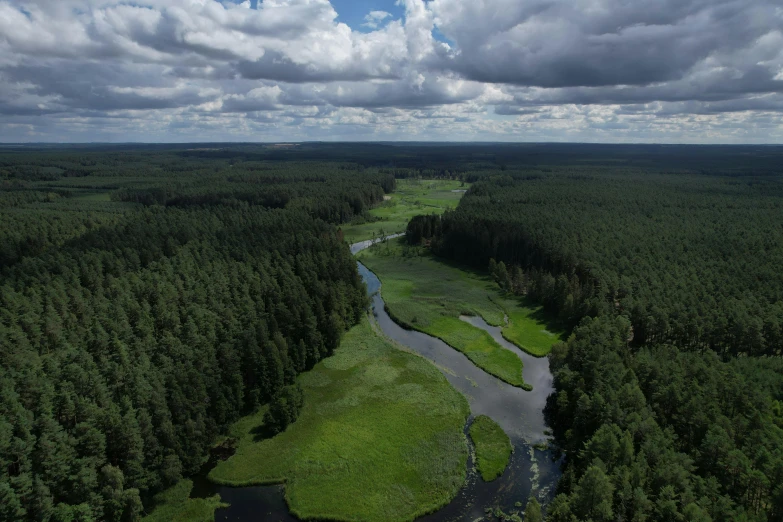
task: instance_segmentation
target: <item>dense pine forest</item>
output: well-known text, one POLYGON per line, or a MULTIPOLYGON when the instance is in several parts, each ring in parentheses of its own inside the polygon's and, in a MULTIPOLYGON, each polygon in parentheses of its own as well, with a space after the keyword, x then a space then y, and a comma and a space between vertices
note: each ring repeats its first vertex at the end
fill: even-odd
POLYGON ((347 246, 334 225, 360 215, 395 187, 393 176, 339 164, 243 162, 240 154, 228 159, 195 158, 185 151, 65 151, 12 152, 0 156, 0 221, 0 455, 0 520, 136 520, 153 494, 200 469, 216 436, 237 418, 285 391, 297 375, 334 351, 345 328, 357 322, 365 308, 366 294, 347 246))
POLYGON ((556 346, 550 358, 556 391, 548 400, 547 415, 565 459, 557 496, 546 511, 549 521, 707 521, 783 521, 783 363, 780 358, 783 340, 783 181, 779 167, 761 160, 779 158, 779 150, 761 147, 754 154, 740 148, 724 148, 722 166, 709 159, 708 148, 696 148, 678 167, 676 154, 667 161, 625 161, 624 153, 600 165, 601 160, 531 166, 519 164, 485 176, 469 190, 456 210, 441 216, 419 216, 410 222, 407 234, 410 243, 426 243, 441 257, 489 270, 504 289, 544 304, 563 324, 575 328, 569 341, 556 346))
POLYGON ((549 355, 556 386, 546 411, 565 469, 555 499, 543 509, 548 521, 783 521, 783 178, 783 148, 763 147, 422 144, 376 144, 85 146, 64 147, 24 146, 0 148, 0 520, 138 520, 155 494, 200 469, 216 439, 238 418, 271 401, 277 429, 284 429, 301 405, 295 377, 335 351, 345 330, 362 318, 368 299, 339 226, 373 219, 368 210, 381 204, 400 178, 448 178, 473 183, 455 211, 413 219, 406 232, 409 242, 426 245, 440 258, 489 272, 506 292, 537 302, 573 334, 549 355))

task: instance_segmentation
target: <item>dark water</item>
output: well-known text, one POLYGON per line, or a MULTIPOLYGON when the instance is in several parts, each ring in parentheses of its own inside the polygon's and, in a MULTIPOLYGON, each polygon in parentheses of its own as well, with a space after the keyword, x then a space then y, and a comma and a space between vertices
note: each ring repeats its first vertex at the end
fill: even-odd
MULTIPOLYGON (((372 297, 373 313, 383 333, 406 350, 416 353, 432 361, 441 371, 451 384, 466 396, 470 404, 472 418, 478 415, 487 415, 498 423, 510 437, 514 449, 509 466, 501 477, 490 483, 484 482, 473 469, 472 455, 470 460, 467 481, 454 500, 436 513, 423 517, 421 521, 472 521, 484 515, 487 507, 499 507, 506 512, 519 510, 515 503, 525 504, 531 493, 544 502, 548 499, 559 476, 559 466, 554 462, 550 451, 537 449, 533 446, 546 440, 543 410, 547 396, 552 392, 552 377, 547 359, 532 357, 501 337, 500 328, 490 326, 479 317, 462 317, 466 321, 489 332, 498 343, 517 354, 524 362, 523 374, 525 381, 533 386, 533 391, 529 392, 509 385, 480 370, 462 354, 441 341, 420 332, 405 330, 394 322, 385 311, 378 278, 359 262, 358 269, 372 297)), ((215 521, 284 521, 295 520, 286 509, 283 486, 233 488, 216 486, 208 482, 204 475, 195 479, 192 496, 206 496, 219 493, 224 501, 232 505, 216 512, 215 521)), ((366 241, 350 246, 353 254, 370 246, 373 241, 366 241)))
POLYGON ((192 478, 193 486, 190 494, 191 498, 207 498, 219 493, 223 502, 230 504, 229 508, 223 508, 216 510, 215 521, 231 521, 235 522, 256 521, 297 521, 289 512, 284 497, 285 492, 283 485, 243 487, 228 487, 216 485, 207 479, 208 472, 221 460, 229 456, 224 452, 220 456, 213 454, 197 476, 192 478))

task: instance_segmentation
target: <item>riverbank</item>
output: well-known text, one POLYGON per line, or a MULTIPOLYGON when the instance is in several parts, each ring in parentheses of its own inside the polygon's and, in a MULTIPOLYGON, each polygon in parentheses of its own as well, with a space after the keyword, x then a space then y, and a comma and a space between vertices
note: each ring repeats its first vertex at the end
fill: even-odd
MULTIPOLYGON (((508 513, 514 512, 518 503, 524 503, 531 494, 543 502, 549 498, 559 474, 559 469, 550 452, 540 444, 547 439, 543 410, 546 398, 552 390, 547 358, 535 358, 517 350, 517 355, 524 360, 526 377, 536 384, 534 391, 530 392, 508 385, 478 368, 462 354, 438 339, 416 331, 405 330, 393 321, 385 311, 378 278, 360 263, 359 270, 372 296, 372 310, 380 334, 389 339, 395 349, 413 352, 432 362, 449 383, 469 401, 471 414, 477 416, 486 415, 492 418, 508 436, 514 449, 510 462, 500 477, 491 482, 484 481, 476 471, 473 458, 467 464, 466 479, 456 495, 448 504, 431 514, 419 518, 419 522, 470 521, 485 516, 485 508, 499 508, 508 513)), ((249 516, 262 512, 266 513, 269 520, 294 520, 282 499, 286 487, 278 486, 234 488, 227 487, 219 488, 223 499, 232 495, 240 501, 230 508, 218 510, 216 518, 220 520, 239 521, 249 520, 249 516)), ((487 332, 499 338, 495 342, 508 344, 507 350, 514 351, 512 346, 499 336, 499 329, 487 332)), ((369 245, 352 245, 354 253, 369 245)), ((476 328, 491 328, 485 323, 476 328)))
POLYGON ((153 499, 153 506, 148 516, 142 518, 142 522, 209 522, 215 519, 214 512, 221 507, 229 507, 226 503, 222 502, 220 496, 216 494, 206 498, 189 498, 193 487, 193 481, 186 479, 178 482, 175 486, 160 493, 153 499))
POLYGON ((513 351, 507 350, 486 331, 460 319, 464 316, 482 317, 489 325, 501 328, 506 339, 537 356, 545 356, 560 336, 547 330, 548 325, 540 320, 540 310, 532 307, 520 307, 511 299, 503 295, 495 283, 486 276, 457 268, 437 260, 420 248, 407 247, 403 238, 383 243, 362 251, 357 257, 383 281, 383 298, 389 313, 400 325, 437 337, 464 354, 478 367, 509 384, 529 390, 532 386, 523 379, 523 360, 513 351))

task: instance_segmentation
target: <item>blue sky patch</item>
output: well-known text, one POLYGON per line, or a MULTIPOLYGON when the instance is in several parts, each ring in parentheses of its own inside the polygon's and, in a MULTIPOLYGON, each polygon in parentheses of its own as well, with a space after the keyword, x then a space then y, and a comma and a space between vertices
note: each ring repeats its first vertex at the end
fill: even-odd
POLYGON ((391 16, 382 21, 377 25, 380 27, 389 21, 404 17, 404 8, 393 0, 364 0, 360 1, 352 0, 331 0, 331 3, 338 14, 337 21, 347 24, 351 29, 365 32, 373 30, 371 26, 364 25, 368 14, 373 11, 382 11, 390 13, 391 16))

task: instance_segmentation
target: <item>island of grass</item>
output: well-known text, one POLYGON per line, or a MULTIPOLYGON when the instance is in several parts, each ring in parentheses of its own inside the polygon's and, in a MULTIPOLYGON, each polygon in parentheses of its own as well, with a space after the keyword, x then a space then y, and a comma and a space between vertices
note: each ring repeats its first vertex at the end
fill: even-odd
POLYGON ((509 438, 499 425, 489 417, 482 415, 475 418, 469 427, 469 434, 475 447, 477 469, 485 482, 490 482, 501 476, 508 464, 512 451, 512 446, 509 438))
POLYGON ((396 348, 377 334, 367 318, 348 333, 335 353, 298 378, 306 397, 299 419, 285 431, 271 438, 263 438, 263 410, 236 423, 230 433, 239 440, 236 454, 213 469, 208 478, 219 484, 238 486, 285 483, 286 499, 292 513, 300 519, 360 520, 373 521, 411 520, 442 507, 454 497, 465 480, 468 448, 463 429, 470 411, 466 399, 452 387, 434 365, 424 359, 396 348))
POLYGON ((455 208, 469 185, 459 181, 440 180, 397 179, 397 189, 386 197, 390 198, 377 207, 369 211, 370 221, 363 216, 350 224, 341 226, 345 240, 351 243, 388 235, 405 232, 408 223, 411 218, 422 213, 442 213, 446 210, 455 208))
POLYGON ((358 258, 379 277, 382 283, 382 293, 389 313, 399 324, 437 337, 463 353, 479 368, 512 385, 530 389, 522 377, 522 362, 517 354, 500 346, 489 333, 459 319, 460 315, 480 316, 491 326, 504 326, 504 333, 509 341, 535 355, 545 355, 558 339, 557 335, 548 333, 543 341, 539 334, 546 331, 546 325, 540 320, 538 310, 533 308, 519 308, 514 301, 503 296, 498 286, 486 276, 463 270, 437 260, 422 249, 405 246, 404 237, 377 245, 359 253, 358 258))
POLYGON ((219 508, 229 506, 222 502, 219 495, 215 495, 209 498, 188 498, 193 485, 192 481, 186 479, 180 481, 174 486, 162 492, 155 496, 150 514, 143 518, 141 522, 213 522, 215 518, 215 511, 219 508))

